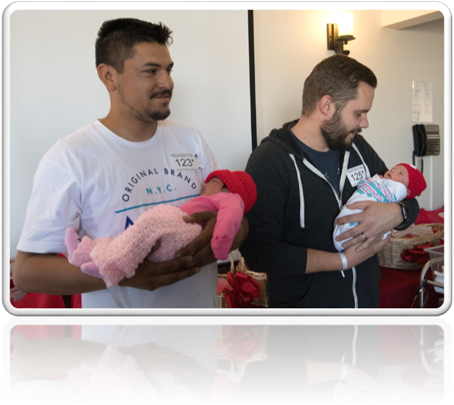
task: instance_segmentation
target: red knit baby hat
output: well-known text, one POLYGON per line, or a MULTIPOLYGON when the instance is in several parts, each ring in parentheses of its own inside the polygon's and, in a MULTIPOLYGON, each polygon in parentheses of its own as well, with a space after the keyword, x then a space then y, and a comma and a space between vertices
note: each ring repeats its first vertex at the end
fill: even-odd
POLYGON ((256 186, 253 180, 250 175, 243 171, 236 171, 232 172, 228 170, 218 170, 209 174, 205 182, 208 183, 214 176, 222 180, 231 193, 235 193, 240 195, 243 200, 245 206, 244 213, 245 214, 251 209, 255 202, 257 197, 257 191, 256 186))
POLYGON ((410 190, 410 194, 405 198, 413 198, 420 195, 424 191, 427 186, 426 182, 421 172, 414 166, 409 164, 403 163, 398 164, 403 166, 407 169, 409 178, 409 182, 408 189, 410 190))

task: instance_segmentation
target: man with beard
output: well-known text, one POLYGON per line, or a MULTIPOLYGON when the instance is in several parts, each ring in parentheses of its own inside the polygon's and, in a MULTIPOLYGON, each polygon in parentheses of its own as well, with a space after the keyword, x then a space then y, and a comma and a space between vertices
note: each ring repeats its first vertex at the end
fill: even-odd
MULTIPOLYGON (((107 21, 101 26, 96 43, 96 64, 99 77, 108 90, 111 102, 109 114, 56 143, 44 156, 38 168, 14 267, 14 283, 21 291, 63 295, 82 294, 82 308, 188 308, 217 307, 217 265, 209 244, 217 216, 209 211, 193 214, 192 222, 207 222, 203 233, 181 251, 176 259, 161 263, 143 262, 132 277, 123 279, 118 286, 108 290, 102 279, 89 276, 56 253, 66 251, 64 239, 67 228, 72 228, 82 237, 86 235, 93 239, 114 236, 133 224, 140 214, 157 204, 167 203, 178 206, 199 194, 207 175, 218 168, 207 144, 195 128, 166 120, 170 113, 169 105, 173 88, 171 73, 174 64, 167 46, 171 40, 171 31, 164 25, 127 18, 107 21), (189 170, 181 171, 183 165, 189 170)), ((247 221, 244 220, 231 248, 237 248, 247 233, 247 221)))
POLYGON ((257 185, 257 201, 247 216, 250 228, 248 237, 240 249, 251 270, 267 273, 269 307, 324 308, 374 308, 378 306, 380 270, 376 253, 388 243, 389 237, 381 239, 392 228, 406 229, 417 218, 419 207, 415 199, 404 200, 406 204, 369 202, 359 203, 354 208, 361 208, 364 212, 338 219, 337 223, 359 222, 357 226, 339 236, 338 241, 354 237, 343 245, 347 249, 342 253, 337 252, 332 239, 333 223, 341 208, 352 194, 360 180, 387 171, 386 165, 359 133, 368 126, 367 113, 371 110, 377 79, 369 68, 346 56, 335 55, 320 62, 305 81, 303 92, 303 110, 300 118, 272 132, 250 156, 246 169, 257 185))

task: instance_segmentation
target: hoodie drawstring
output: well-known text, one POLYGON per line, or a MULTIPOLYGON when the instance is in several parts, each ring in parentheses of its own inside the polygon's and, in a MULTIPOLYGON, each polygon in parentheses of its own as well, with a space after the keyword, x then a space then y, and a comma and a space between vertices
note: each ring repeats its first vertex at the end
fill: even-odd
POLYGON ((353 354, 352 362, 352 366, 355 366, 356 368, 357 358, 357 343, 359 331, 359 329, 358 325, 355 325, 354 332, 354 334, 352 344, 352 356, 353 354))
POLYGON ((294 164, 297 177, 298 181, 299 192, 300 200, 300 224, 301 228, 305 228, 304 201, 303 187, 301 179, 300 172, 297 166, 297 164, 295 158, 293 154, 289 154, 294 164))

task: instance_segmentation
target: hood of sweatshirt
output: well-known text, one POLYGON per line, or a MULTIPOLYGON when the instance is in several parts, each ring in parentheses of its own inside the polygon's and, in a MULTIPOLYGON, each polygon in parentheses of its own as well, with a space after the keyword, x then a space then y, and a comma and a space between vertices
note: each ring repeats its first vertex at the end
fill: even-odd
POLYGON ((291 127, 296 124, 299 120, 295 120, 284 124, 282 128, 272 130, 269 136, 265 138, 262 142, 272 142, 281 149, 282 149, 290 155, 291 154, 297 158, 303 159, 305 156, 303 152, 299 146, 292 132, 291 131, 291 127))

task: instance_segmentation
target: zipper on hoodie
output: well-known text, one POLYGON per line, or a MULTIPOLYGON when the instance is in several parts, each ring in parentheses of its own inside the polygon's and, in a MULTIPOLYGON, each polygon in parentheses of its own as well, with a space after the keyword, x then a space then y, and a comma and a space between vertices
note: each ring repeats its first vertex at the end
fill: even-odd
POLYGON ((342 197, 343 189, 345 184, 347 165, 348 167, 349 152, 346 152, 344 159, 343 167, 342 169, 340 181, 340 195, 339 197, 335 189, 322 173, 305 158, 303 158, 303 164, 307 167, 319 177, 329 184, 338 203, 339 209, 341 209, 342 205, 342 197))
MULTIPOLYGON (((304 157, 302 161, 305 166, 309 168, 312 172, 325 181, 329 184, 338 203, 339 211, 342 207, 342 195, 345 184, 348 164, 350 152, 346 151, 344 158, 343 167, 342 167, 340 183, 340 195, 338 195, 335 189, 322 173, 305 158, 304 157)), ((290 156, 294 163, 297 174, 298 180, 300 183, 300 203, 301 209, 300 218, 303 228, 304 226, 304 220, 301 220, 301 215, 305 216, 304 215, 304 203, 302 191, 302 184, 300 174, 294 157, 291 153, 290 156)), ((358 308, 358 299, 356 289, 356 267, 352 267, 352 292, 354 300, 354 308, 358 308)), ((357 148, 355 148, 363 163, 367 172, 369 171, 362 157, 357 148)), ((344 271, 341 271, 342 277, 345 277, 344 271)))
MULTIPOLYGON (((356 365, 356 343, 358 339, 358 334, 359 330, 358 325, 354 325, 353 328, 352 349, 352 360, 351 365, 355 367, 356 365)), ((341 361, 339 362, 343 363, 345 360, 345 355, 343 355, 341 361)))

